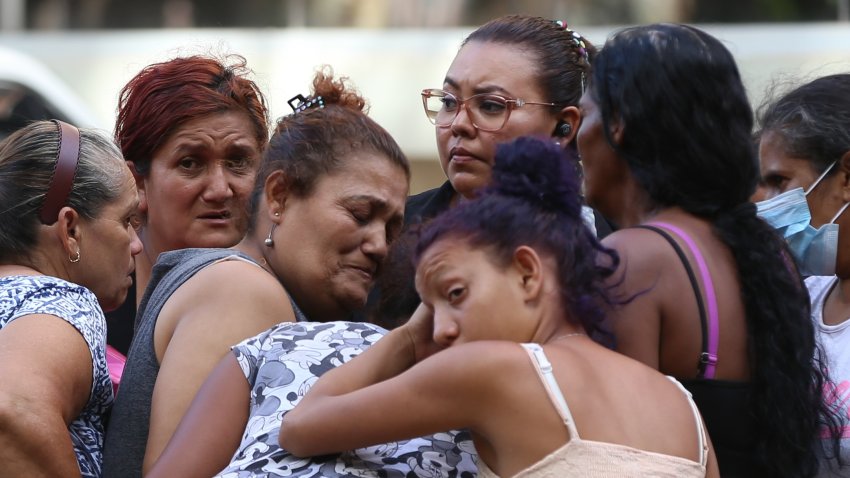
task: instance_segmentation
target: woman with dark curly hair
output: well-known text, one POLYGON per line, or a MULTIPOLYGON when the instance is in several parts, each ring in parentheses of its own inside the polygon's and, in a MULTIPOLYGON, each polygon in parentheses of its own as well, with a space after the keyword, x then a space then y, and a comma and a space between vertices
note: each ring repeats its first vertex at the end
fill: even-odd
POLYGON ((671 23, 628 28, 613 35, 596 58, 592 79, 580 104, 584 118, 577 140, 585 171, 585 189, 589 203, 623 227, 602 242, 620 253, 620 270, 611 279, 621 293, 635 298, 610 312, 618 350, 678 379, 691 391, 705 419, 723 476, 805 477, 814 475, 818 465, 813 451, 825 407, 820 394, 825 378, 819 361, 815 359, 815 343, 806 291, 781 238, 758 216, 750 199, 758 179, 758 165, 752 149, 752 113, 734 58, 719 40, 695 28, 671 23))
POLYGON ((283 418, 279 444, 298 456, 319 455, 411 436, 458 428, 469 428, 479 457, 479 476, 558 477, 616 476, 621 477, 694 477, 719 476, 698 411, 682 387, 651 368, 600 345, 587 336, 598 328, 610 299, 605 281, 614 273, 619 262, 615 252, 602 246, 582 219, 578 177, 571 158, 548 140, 521 138, 498 148, 491 184, 481 195, 440 215, 423 229, 415 249, 417 289, 424 300, 412 319, 349 362, 323 375, 296 407, 283 418))

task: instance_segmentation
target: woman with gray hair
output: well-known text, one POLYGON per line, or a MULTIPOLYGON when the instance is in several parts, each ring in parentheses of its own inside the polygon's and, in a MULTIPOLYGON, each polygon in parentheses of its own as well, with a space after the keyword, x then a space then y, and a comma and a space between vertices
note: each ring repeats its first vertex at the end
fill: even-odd
POLYGON ((105 356, 106 327, 103 310, 111 310, 123 302, 130 286, 135 256, 143 249, 133 227, 139 200, 133 176, 115 145, 100 135, 59 121, 39 121, 19 130, 0 143, 0 329, 0 417, 0 461, 8 476, 100 476, 103 439, 103 415, 114 399, 105 356))

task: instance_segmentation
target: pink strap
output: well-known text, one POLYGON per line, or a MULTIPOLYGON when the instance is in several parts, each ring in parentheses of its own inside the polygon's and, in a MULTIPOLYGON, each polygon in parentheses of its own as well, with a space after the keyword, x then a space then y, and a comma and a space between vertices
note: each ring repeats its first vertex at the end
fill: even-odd
POLYGON ((109 374, 113 384, 113 389, 114 393, 117 393, 120 383, 126 361, 126 357, 110 345, 107 345, 106 350, 106 357, 109 374))
POLYGON ((693 240, 686 232, 674 225, 663 222, 650 222, 652 224, 669 230, 678 236, 684 241, 695 257, 706 292, 706 296, 708 307, 708 323, 707 356, 704 378, 713 379, 715 374, 718 359, 719 325, 719 316, 716 296, 712 280, 703 256, 693 240))

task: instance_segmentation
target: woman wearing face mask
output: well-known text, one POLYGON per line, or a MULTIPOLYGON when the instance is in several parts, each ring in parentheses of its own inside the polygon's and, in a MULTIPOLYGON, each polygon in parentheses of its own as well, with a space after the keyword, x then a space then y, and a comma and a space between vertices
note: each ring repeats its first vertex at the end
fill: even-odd
MULTIPOLYGON (((818 79, 799 87, 762 109, 759 151, 762 185, 766 200, 758 203, 759 214, 785 236, 803 274, 810 275, 806 280, 812 303, 811 311, 818 343, 823 348, 835 387, 827 386, 824 397, 844 417, 848 417, 850 392, 850 272, 850 216, 845 211, 850 203, 850 74, 837 74, 818 79)), ((825 442, 822 476, 831 476, 840 467, 830 442, 825 442)), ((845 422, 840 454, 842 463, 850 463, 850 429, 845 422)))

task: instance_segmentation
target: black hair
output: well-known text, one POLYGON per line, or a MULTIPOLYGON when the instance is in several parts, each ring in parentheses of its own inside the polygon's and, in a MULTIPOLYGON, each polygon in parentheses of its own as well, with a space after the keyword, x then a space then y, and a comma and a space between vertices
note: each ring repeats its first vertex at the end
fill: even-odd
POLYGON ((478 28, 463 41, 461 47, 473 41, 518 45, 534 54, 537 71, 530 73, 539 83, 547 97, 546 101, 555 103, 558 109, 568 105, 576 106, 583 92, 585 83, 589 77, 591 65, 596 54, 596 49, 588 40, 569 29, 564 24, 538 17, 523 15, 508 15, 494 19, 478 28))
POLYGON ((750 372, 752 389, 750 409, 756 424, 756 461, 760 476, 799 477, 814 475, 819 467, 812 448, 818 439, 821 419, 834 420, 820 394, 826 379, 816 348, 807 290, 785 259, 790 256, 783 240, 755 214, 755 206, 748 202, 758 180, 758 167, 751 140, 753 117, 741 78, 732 55, 717 39, 695 28, 686 25, 658 24, 622 30, 609 39, 596 59, 589 92, 599 108, 608 142, 626 162, 633 176, 657 208, 678 206, 687 212, 710 221, 714 232, 730 250, 737 266, 746 313, 750 372), (616 123, 623 130, 620 145, 613 140, 610 127, 616 123))
POLYGON ((809 161, 812 168, 818 175, 850 150, 850 74, 844 73, 821 77, 803 85, 774 100, 767 100, 759 109, 759 122, 761 129, 757 134, 758 139, 769 133, 779 136, 785 151, 791 156, 809 161))

